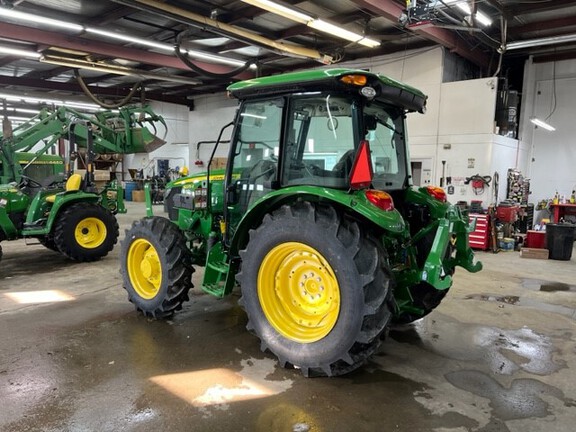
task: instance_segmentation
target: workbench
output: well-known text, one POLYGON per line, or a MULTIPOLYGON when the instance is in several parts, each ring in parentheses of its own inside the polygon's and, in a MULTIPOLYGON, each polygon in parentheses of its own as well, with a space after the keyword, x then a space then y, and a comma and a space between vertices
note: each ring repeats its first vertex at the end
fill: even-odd
POLYGON ((560 219, 568 215, 576 217, 576 204, 550 204, 550 209, 552 213, 552 220, 551 222, 555 223, 559 223, 560 219))

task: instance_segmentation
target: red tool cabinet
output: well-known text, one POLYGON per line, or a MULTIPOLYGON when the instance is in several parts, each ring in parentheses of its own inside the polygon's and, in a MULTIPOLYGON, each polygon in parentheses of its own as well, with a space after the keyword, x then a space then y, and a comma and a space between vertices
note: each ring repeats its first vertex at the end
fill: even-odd
POLYGON ((475 231, 469 234, 469 244, 471 248, 484 250, 488 249, 489 245, 489 237, 490 229, 489 222, 490 222, 488 214, 483 214, 469 213, 469 219, 471 223, 476 218, 476 227, 475 231))

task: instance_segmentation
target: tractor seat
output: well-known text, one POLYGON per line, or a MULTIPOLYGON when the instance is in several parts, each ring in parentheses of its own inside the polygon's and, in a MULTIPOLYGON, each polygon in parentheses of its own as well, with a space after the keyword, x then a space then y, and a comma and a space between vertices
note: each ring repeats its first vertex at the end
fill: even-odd
MULTIPOLYGON (((66 182, 65 188, 65 192, 76 191, 80 189, 81 184, 82 180, 82 176, 79 174, 72 174, 66 182)), ((57 194, 53 194, 45 197, 46 202, 54 203, 56 198, 57 194)))

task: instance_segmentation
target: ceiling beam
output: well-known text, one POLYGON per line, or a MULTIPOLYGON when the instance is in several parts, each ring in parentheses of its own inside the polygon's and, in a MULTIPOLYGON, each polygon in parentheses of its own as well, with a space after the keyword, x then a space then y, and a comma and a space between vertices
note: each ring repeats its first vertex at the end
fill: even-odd
MULTIPOLYGON (((82 39, 81 37, 61 34, 28 27, 15 25, 6 23, 0 23, 0 37, 15 40, 24 41, 58 47, 83 52, 87 52, 113 58, 122 58, 128 60, 154 65, 161 67, 169 67, 181 70, 190 71, 190 69, 177 57, 129 47, 125 47, 95 40, 82 39)), ((214 73, 225 73, 230 72, 230 68, 225 66, 202 62, 194 60, 192 61, 202 68, 214 73)), ((244 79, 252 78, 253 74, 248 72, 237 75, 237 78, 244 79)))
MULTIPOLYGON (((0 86, 17 86, 23 94, 22 87, 26 87, 36 89, 76 93, 85 96, 84 92, 78 84, 70 82, 66 83, 36 79, 31 79, 18 77, 0 76, 0 86)), ((146 91, 146 99, 172 103, 182 105, 189 105, 190 101, 183 97, 166 96, 160 91, 146 91)), ((122 88, 115 87, 111 88, 103 87, 90 87, 90 91, 94 94, 107 97, 121 98, 126 96, 130 90, 129 88, 122 88)))
MULTIPOLYGON (((405 30, 421 36, 434 42, 443 45, 451 51, 469 60, 479 66, 485 68, 489 65, 490 61, 489 57, 482 51, 470 49, 470 46, 460 37, 454 32, 434 26, 419 26, 411 28, 406 28, 405 30)), ((402 5, 392 0, 351 0, 355 4, 389 20, 394 23, 398 23, 398 20, 404 8, 402 5)))

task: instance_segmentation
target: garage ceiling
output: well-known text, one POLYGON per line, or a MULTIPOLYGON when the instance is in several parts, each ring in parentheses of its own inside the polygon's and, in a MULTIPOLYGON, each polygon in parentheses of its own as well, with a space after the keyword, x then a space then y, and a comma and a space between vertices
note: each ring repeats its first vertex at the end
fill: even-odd
POLYGON ((429 0, 425 1, 367 0, 264 1, 260 0, 165 1, 145 0, 0 0, 0 91, 4 96, 25 93, 48 98, 72 98, 83 93, 78 79, 79 75, 89 90, 100 98, 111 101, 125 97, 140 82, 147 99, 190 105, 195 96, 221 91, 232 81, 260 74, 265 75, 323 64, 330 64, 441 44, 476 65, 480 75, 486 76, 501 72, 504 65, 522 62, 530 54, 536 62, 576 58, 576 0, 429 0), (342 28, 355 34, 337 35, 342 28))

